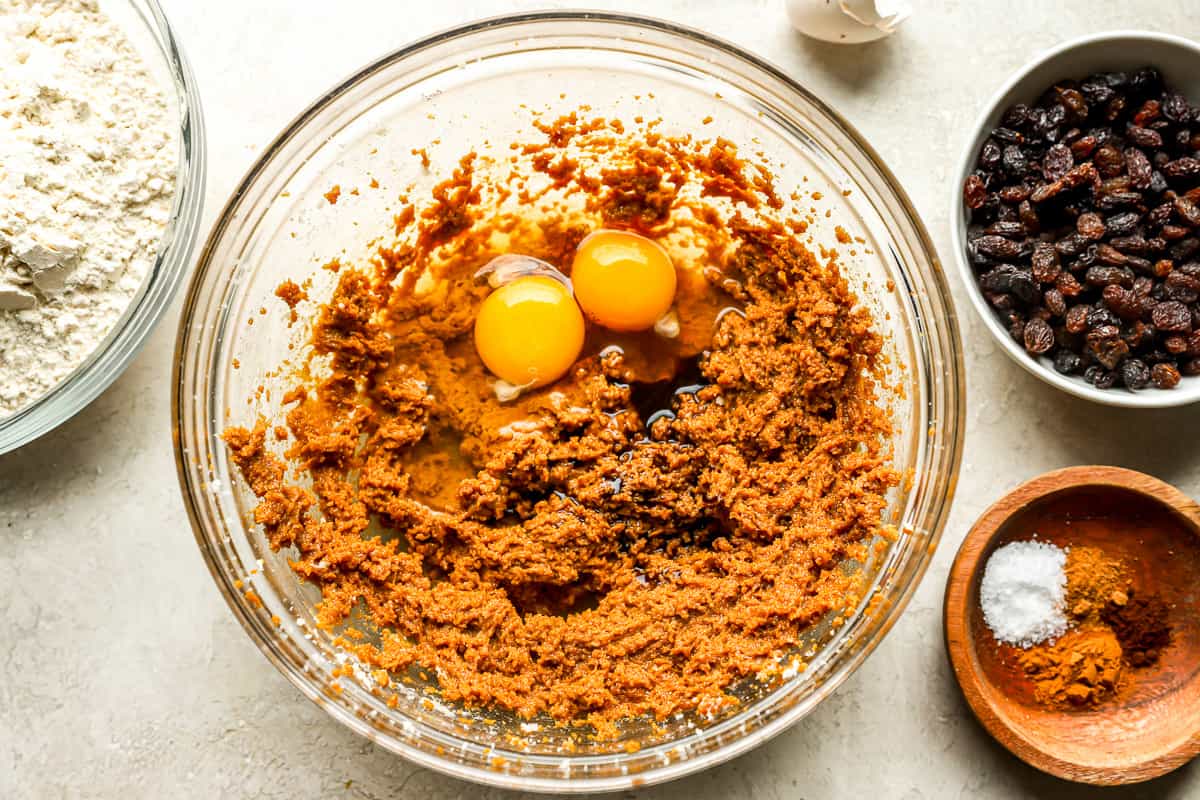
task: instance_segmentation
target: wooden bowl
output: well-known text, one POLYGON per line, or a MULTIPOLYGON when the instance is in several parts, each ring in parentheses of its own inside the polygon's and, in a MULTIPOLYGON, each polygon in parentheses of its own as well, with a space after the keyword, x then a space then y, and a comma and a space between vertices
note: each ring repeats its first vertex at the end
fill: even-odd
POLYGON ((950 571, 944 603, 945 643, 957 680, 974 714, 997 741, 1025 762, 1049 774, 1071 781, 1101 785, 1136 783, 1167 773, 1200 754, 1200 505, 1161 480, 1133 471, 1110 467, 1086 466, 1053 471, 1023 484, 987 510, 964 539, 950 571), (1092 545, 1128 562, 1136 593, 1156 592, 1167 604, 1174 637, 1155 665, 1127 670, 1128 682, 1116 696, 1093 708, 1061 710, 1040 705, 1033 698, 1032 685, 1015 661, 1016 649, 997 642, 984 622, 978 595, 983 566, 994 549, 1012 541, 1030 539, 1035 532, 1039 539, 1062 547, 1092 545))

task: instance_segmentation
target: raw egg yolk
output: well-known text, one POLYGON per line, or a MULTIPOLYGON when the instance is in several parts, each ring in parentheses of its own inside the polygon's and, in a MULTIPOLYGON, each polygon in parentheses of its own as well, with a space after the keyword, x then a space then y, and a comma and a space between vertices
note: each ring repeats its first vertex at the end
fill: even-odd
POLYGON ((495 289, 483 302, 475 319, 474 338, 479 357, 493 374, 515 387, 533 387, 546 385, 556 380, 568 371, 581 352, 585 331, 583 316, 568 287, 552 277, 531 275, 519 277, 495 289))
POLYGON ((576 298, 588 317, 604 327, 618 331, 637 331, 649 329, 671 309, 676 289, 676 273, 669 256, 661 246, 648 238, 626 231, 602 230, 589 235, 580 243, 574 258, 571 275, 576 298))

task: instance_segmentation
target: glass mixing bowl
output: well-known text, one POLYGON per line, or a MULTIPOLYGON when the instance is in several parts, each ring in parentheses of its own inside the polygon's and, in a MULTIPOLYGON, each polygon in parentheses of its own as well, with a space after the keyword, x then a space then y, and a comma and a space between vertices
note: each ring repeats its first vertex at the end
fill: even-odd
POLYGON ((205 144, 201 106, 192 71, 157 0, 101 0, 100 9, 121 28, 177 110, 178 121, 179 156, 172 210, 153 265, 139 292, 109 333, 84 362, 48 392, 10 416, 0 419, 0 454, 13 450, 64 423, 102 393, 130 364, 170 304, 185 275, 196 241, 200 222, 205 180, 205 144))
POLYGON ((542 791, 606 791, 663 781, 721 762, 770 738, 808 713, 857 667, 896 621, 931 558, 955 487, 963 430, 963 369, 956 323, 937 255, 907 197, 867 143, 838 115, 778 70, 721 41, 672 24, 611 14, 547 12, 488 20, 443 33, 386 56, 327 93, 290 125, 243 180, 213 230, 189 289, 177 343, 174 400, 178 471, 195 532, 213 576, 239 620, 270 661, 304 693, 346 726, 413 761, 462 778, 499 786, 542 791), (298 341, 273 290, 285 278, 314 281, 309 295, 326 296, 333 279, 320 265, 336 255, 354 261, 392 220, 387 204, 411 184, 419 197, 470 149, 499 154, 530 131, 522 103, 567 112, 585 101, 598 116, 661 118, 664 132, 720 135, 789 166, 778 178, 781 198, 803 187, 805 205, 819 191, 830 218, 811 229, 818 243, 836 247, 834 225, 841 225, 866 241, 843 265, 884 332, 899 388, 889 399, 896 419, 895 462, 910 478, 893 492, 885 517, 900 533, 860 572, 870 589, 844 625, 818 625, 801 648, 808 666, 776 686, 738 686, 739 705, 712 719, 680 714, 657 726, 633 725, 620 741, 570 740, 561 728, 526 723, 505 714, 446 707, 418 686, 402 686, 397 705, 390 707, 369 674, 354 664, 313 621, 317 589, 300 581, 251 521, 255 500, 233 469, 218 435, 227 425, 279 414, 283 386, 271 372, 298 341), (334 208, 322 196, 337 184, 344 199, 334 208), (424 170, 412 150, 427 147, 432 166, 424 170), (364 188, 372 177, 382 190, 364 188))

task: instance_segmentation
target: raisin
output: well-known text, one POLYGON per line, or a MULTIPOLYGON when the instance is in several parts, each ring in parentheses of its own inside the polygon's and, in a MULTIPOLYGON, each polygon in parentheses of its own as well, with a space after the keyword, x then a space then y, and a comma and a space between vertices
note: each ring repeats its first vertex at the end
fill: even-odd
POLYGON ((1149 160, 1142 151, 1135 148, 1129 148, 1124 152, 1127 172, 1132 187, 1144 190, 1150 188, 1153 175, 1153 168, 1149 160))
POLYGON ((1023 344, 1028 352, 1039 355, 1048 352, 1054 344, 1054 335, 1051 326, 1043 319, 1033 318, 1025 326, 1023 332, 1023 344))
POLYGON ((1138 320, 1132 324, 1132 326, 1126 329, 1124 339, 1131 349, 1136 350, 1141 349, 1145 345, 1152 342, 1155 332, 1153 328, 1138 320))
POLYGON ((1055 288, 1047 290, 1043 295, 1043 302, 1044 306, 1050 314, 1056 317, 1061 317, 1065 314, 1067 309, 1065 299, 1060 291, 1055 288))
POLYGON ((1118 378, 1116 371, 1100 369, 1093 382, 1096 387, 1100 389, 1111 389, 1116 385, 1118 378))
POLYGON ((1200 159, 1192 157, 1183 157, 1167 163, 1161 168, 1166 177, 1176 179, 1194 178, 1200 176, 1200 159))
POLYGON ((1074 165, 1074 159, 1071 149, 1061 143, 1050 146, 1042 160, 1042 171, 1046 179, 1051 181, 1061 179, 1074 165))
POLYGON ((1024 104, 1017 104, 1007 109, 1001 121, 1001 125, 1011 129, 1020 128, 1028 122, 1030 108, 1024 104))
POLYGON ((1126 109, 1127 102, 1124 96, 1116 95, 1106 104, 1104 116, 1107 121, 1112 122, 1120 118, 1126 109))
POLYGON ((1037 234, 1041 229, 1040 219, 1032 204, 1026 198, 1018 204, 1018 217, 1025 229, 1031 234, 1037 234))
POLYGON ((1136 235, 1124 237, 1114 237, 1109 242, 1109 246, 1121 254, 1134 253, 1145 253, 1150 249, 1147 240, 1141 236, 1136 235))
POLYGON ((1127 192, 1132 188, 1130 179, 1126 174, 1115 177, 1102 180, 1096 194, 1110 194, 1120 192, 1127 192))
POLYGON ((1110 325, 1098 327, 1087 334, 1086 341, 1086 349, 1098 363, 1110 370, 1114 370, 1127 355, 1130 347, 1120 338, 1118 327, 1110 325))
POLYGON ((1058 89, 1058 100, 1061 105, 1069 114, 1078 120, 1082 120, 1086 119, 1089 113, 1088 105, 1083 94, 1079 91, 1073 88, 1058 89))
POLYGON ((1089 311, 1087 317, 1087 324, 1089 328, 1094 329, 1111 326, 1119 328, 1119 320, 1110 310, 1102 306, 1094 306, 1089 311))
POLYGON ((1062 180, 1059 180, 1037 186, 1032 192, 1028 198, 1035 203, 1041 203, 1054 197, 1061 193, 1065 187, 1062 180))
POLYGON ((1120 150, 1113 145, 1106 143, 1097 149, 1093 156, 1093 162, 1100 175, 1104 177, 1114 177, 1121 174, 1125 168, 1125 162, 1124 157, 1120 150))
POLYGON ((1196 253, 1200 248, 1200 239, 1193 237, 1187 237, 1172 244, 1168 250, 1172 258, 1178 261, 1182 261, 1186 260, 1196 253))
POLYGON ((1072 233, 1062 238, 1054 244, 1054 247, 1061 257, 1070 258, 1078 256, 1084 249, 1086 245, 1086 241, 1077 233, 1072 233))
POLYGON ((1195 303, 1200 297, 1200 279, 1188 275, 1181 272, 1173 271, 1166 276, 1164 283, 1164 294, 1168 299, 1186 304, 1195 303))
POLYGON ((1035 245, 1031 258, 1032 272, 1034 278, 1041 283, 1049 283, 1054 282, 1061 272, 1061 268, 1058 254, 1053 245, 1045 242, 1040 242, 1035 245))
POLYGON ((1178 385, 1181 379, 1180 371, 1173 365, 1166 363, 1157 363, 1151 370, 1151 378, 1155 386, 1160 389, 1171 389, 1178 385))
POLYGON ((999 143, 993 138, 989 138, 984 144, 981 150, 979 158, 979 163, 983 166, 989 169, 994 169, 1000 164, 1002 153, 1002 149, 999 143))
POLYGON ((1151 380, 1151 369, 1142 361, 1135 358, 1128 358, 1120 366, 1119 372, 1123 385, 1132 390, 1139 390, 1145 388, 1151 380))
POLYGON ((1015 306, 1015 302, 1011 294, 984 291, 984 296, 992 307, 999 311, 1005 311, 1012 310, 1015 306))
POLYGON ((1095 185, 1100 181, 1100 176, 1095 166, 1090 163, 1086 162, 1074 167, 1065 174, 1062 179, 1065 188, 1072 189, 1087 185, 1095 185))
POLYGON ((1073 306, 1069 308, 1065 316, 1065 329, 1071 333, 1082 333, 1086 331, 1088 327, 1087 322, 1088 315, 1091 309, 1087 304, 1073 306))
POLYGON ((1096 137, 1092 135, 1085 135, 1077 139, 1070 144, 1069 148, 1074 158, 1086 158, 1094 151, 1098 144, 1096 137))
POLYGON ((1136 212, 1122 212, 1111 216, 1106 221, 1106 225, 1107 233, 1112 236, 1123 236, 1133 232, 1136 228, 1140 220, 1140 215, 1136 212))
POLYGON ((1129 257, 1113 246, 1108 244, 1102 244, 1097 247, 1096 257, 1098 261, 1104 264, 1114 266, 1124 265, 1129 257))
POLYGON ((1033 120, 1035 129, 1049 141, 1056 141, 1058 137, 1058 128, 1066 121, 1068 114, 1066 107, 1056 103, 1044 109, 1035 109, 1035 111, 1042 111, 1041 115, 1036 116, 1031 113, 1031 120, 1033 120))
POLYGON ((1034 302, 1040 295, 1037 285, 1030 272, 1006 264, 999 266, 980 277, 980 286, 989 291, 1013 294, 1025 303, 1034 302))
POLYGON ((984 234, 1000 236, 1010 238, 1023 238, 1026 232, 1023 224, 1018 221, 1003 220, 999 220, 984 228, 984 234))
POLYGON ((1189 338, 1179 335, 1172 335, 1167 337, 1163 341, 1163 348, 1169 353, 1175 355, 1186 354, 1189 350, 1189 338))
POLYGON ((1014 204, 1019 203, 1029 197, 1032 191, 1031 187, 1024 183, 1004 187, 1000 189, 997 195, 1001 201, 1007 204, 1014 204))
POLYGON ((1018 315, 1010 315, 1008 325, 1008 330, 1011 337, 1019 344, 1023 344, 1023 334, 1025 326, 1025 320, 1018 315))
POLYGON ((1192 118, 1191 110, 1186 100, 1179 94, 1173 93, 1166 95, 1161 105, 1163 115, 1168 119, 1174 122, 1186 122, 1192 118))
POLYGON ((1163 87, 1163 79, 1161 74, 1155 67, 1144 67, 1135 72, 1129 79, 1129 87, 1136 94, 1143 96, 1161 91, 1163 87))
POLYGON ((1190 231, 1186 227, 1169 224, 1163 226, 1160 232, 1160 236, 1168 241, 1175 241, 1188 236, 1190 231))
POLYGON ((1192 326, 1192 317, 1190 309, 1180 301, 1163 301, 1154 306, 1151 312, 1151 321, 1159 331, 1181 332, 1186 333, 1190 331, 1192 326))
POLYGON ((1105 306, 1120 318, 1131 321, 1139 318, 1141 314, 1141 304, 1131 290, 1115 284, 1104 286, 1102 296, 1105 306))
POLYGON ((1106 231, 1106 226, 1102 217, 1098 214, 1094 212, 1085 212, 1078 217, 1076 221, 1076 227, 1079 234, 1088 239, 1095 241, 1104 238, 1106 231))
POLYGON ((1200 358, 1195 358, 1180 364, 1180 370, 1181 374, 1191 376, 1200 375, 1200 358))
POLYGON ((1161 135, 1156 130, 1134 126, 1130 126, 1127 132, 1127 136, 1132 143, 1138 147, 1146 149, 1156 149, 1163 147, 1163 140, 1161 135))
POLYGON ((1063 272, 1058 275, 1054 282, 1056 289, 1066 297, 1076 297, 1084 291, 1084 287, 1075 276, 1067 272, 1063 272))
POLYGON ((1161 106, 1158 100, 1148 99, 1134 115, 1134 125, 1143 126, 1157 119, 1160 115, 1161 106))
POLYGON ((1020 252, 1020 245, 1013 241, 1002 236, 990 235, 984 235, 974 240, 975 245, 979 252, 998 260, 1012 260, 1017 258, 1020 252))
POLYGON ((1055 353, 1053 360, 1054 369, 1059 373, 1068 375, 1077 373, 1082 366, 1083 362, 1082 358, 1077 354, 1068 350, 1063 349, 1055 353))
POLYGON ((1113 90, 1105 81, 1095 78, 1089 78, 1081 83, 1079 89, 1086 99, 1091 103, 1097 105, 1101 105, 1106 103, 1115 95, 1113 90))
POLYGON ((1019 131, 1012 128, 1004 127, 999 127, 994 130, 992 135, 1003 142, 1015 144, 1020 144, 1026 142, 1026 137, 1019 131))
POLYGON ((1175 197, 1174 204, 1175 211, 1186 223, 1194 228, 1200 227, 1200 206, 1185 196, 1175 197))
POLYGON ((1112 210, 1124 206, 1135 205, 1141 202, 1142 196, 1140 192, 1126 191, 1114 191, 1102 195, 1097 199, 1096 206, 1103 210, 1112 210))
POLYGON ((1028 171, 1028 161, 1024 153, 1019 146, 1014 144, 1004 147, 1002 157, 1002 162, 1004 170, 1013 178, 1022 178, 1028 171))
POLYGON ((982 207, 987 198, 988 193, 983 180, 978 174, 973 173, 965 180, 963 194, 966 205, 973 210, 982 207))

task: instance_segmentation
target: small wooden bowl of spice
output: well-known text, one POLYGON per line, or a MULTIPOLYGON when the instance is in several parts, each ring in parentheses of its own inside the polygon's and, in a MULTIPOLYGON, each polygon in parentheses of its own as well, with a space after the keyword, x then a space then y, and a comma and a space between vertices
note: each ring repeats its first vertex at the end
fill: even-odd
POLYGON ((1067 780, 1100 785, 1136 783, 1170 772, 1200 753, 1200 525, 1200 506, 1175 488, 1151 476, 1120 468, 1088 466, 1050 472, 1022 485, 985 511, 962 543, 949 575, 944 608, 945 642, 956 677, 973 712, 993 737, 1018 757, 1042 771, 1067 780))

